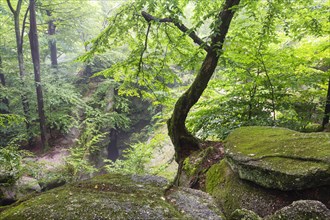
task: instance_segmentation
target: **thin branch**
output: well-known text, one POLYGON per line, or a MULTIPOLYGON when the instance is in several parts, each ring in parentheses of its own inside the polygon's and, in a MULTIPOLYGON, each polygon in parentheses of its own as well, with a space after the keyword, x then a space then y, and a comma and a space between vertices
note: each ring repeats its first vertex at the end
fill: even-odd
POLYGON ((10 0, 7 0, 7 3, 12 13, 15 14, 16 12, 12 6, 10 0))
POLYGON ((30 7, 29 5, 24 15, 23 24, 22 25, 21 40, 20 44, 23 45, 23 38, 26 25, 26 21, 27 17, 30 7))
POLYGON ((199 37, 197 35, 194 31, 190 31, 185 25, 171 18, 164 18, 160 19, 153 16, 144 11, 141 12, 141 13, 145 20, 149 23, 152 21, 156 21, 162 23, 172 23, 180 30, 184 33, 188 35, 194 42, 202 47, 207 53, 210 49, 210 46, 199 37))
POLYGON ((260 57, 259 60, 260 61, 263 68, 265 72, 265 74, 266 76, 271 89, 272 103, 273 119, 273 123, 277 122, 276 121, 276 114, 275 109, 276 111, 275 96, 275 88, 273 84, 269 75, 268 70, 265 63, 263 59, 263 56, 261 52, 259 50, 258 52, 260 57))
POLYGON ((151 26, 151 22, 150 24, 149 22, 146 34, 144 47, 141 53, 139 63, 138 70, 138 74, 140 73, 143 68, 143 57, 144 53, 147 49, 148 43, 147 45, 148 41, 148 37, 150 30, 151 26))

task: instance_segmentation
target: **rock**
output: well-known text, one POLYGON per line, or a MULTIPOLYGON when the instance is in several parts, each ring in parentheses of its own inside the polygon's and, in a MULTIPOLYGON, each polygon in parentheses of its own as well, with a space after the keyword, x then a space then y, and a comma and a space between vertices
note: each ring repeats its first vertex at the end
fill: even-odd
POLYGON ((212 166, 206 173, 206 191, 213 196, 219 208, 222 210, 226 217, 230 217, 233 212, 237 209, 244 209, 253 211, 261 217, 273 214, 278 210, 288 205, 297 200, 318 200, 325 204, 328 207, 330 207, 330 192, 329 187, 325 186, 312 189, 308 189, 296 191, 283 191, 272 189, 268 189, 260 186, 252 182, 240 179, 237 173, 233 172, 226 160, 222 160, 221 162, 212 166))
POLYGON ((132 181, 136 182, 137 183, 152 184, 161 188, 166 188, 169 184, 168 180, 163 177, 150 175, 144 175, 144 176, 133 174, 131 177, 132 181))
POLYGON ((3 185, 11 184, 11 183, 15 182, 15 177, 11 175, 7 172, 4 170, 0 169, 0 184, 3 185))
POLYGON ((145 164, 145 168, 148 170, 152 170, 152 173, 156 173, 158 176, 162 176, 170 180, 174 180, 175 177, 178 170, 178 165, 174 159, 175 155, 175 150, 170 138, 167 134, 167 128, 166 123, 155 130, 154 135, 148 138, 148 143, 155 142, 156 139, 158 144, 154 147, 150 161, 145 164))
POLYGON ((18 187, 21 191, 30 192, 39 192, 41 191, 41 187, 39 185, 38 181, 34 178, 26 176, 22 176, 17 182, 17 189, 18 187))
POLYGON ((1 186, 0 189, 1 194, 0 201, 1 204, 6 205, 10 204, 22 198, 31 193, 36 192, 40 192, 41 188, 37 180, 31 177, 26 176, 22 176, 21 178, 17 180, 15 184, 7 186, 1 186))
POLYGON ((283 190, 298 190, 322 186, 330 186, 330 134, 325 132, 313 133, 301 133, 282 128, 262 127, 243 127, 233 131, 226 140, 225 147, 227 160, 232 168, 239 174, 240 178, 254 182, 264 187, 283 190))
POLYGON ((191 210, 185 208, 184 203, 194 201, 194 208, 199 212, 198 216, 193 215, 193 219, 202 219, 205 213, 209 214, 216 219, 221 219, 220 217, 216 218, 216 214, 208 207, 215 207, 204 193, 199 194, 195 191, 191 192, 185 189, 179 189, 169 193, 166 198, 165 194, 168 183, 164 178, 152 176, 145 176, 113 174, 107 174, 73 184, 69 184, 45 192, 28 200, 4 210, 1 214, 0 219, 10 220, 47 219, 104 219, 102 220, 111 219, 192 219, 191 210), (170 199, 175 199, 176 201, 169 202, 170 199))
POLYGON ((250 210, 244 209, 236 209, 231 215, 229 218, 229 220, 262 220, 257 214, 250 210))
POLYGON ((166 198, 175 205, 182 212, 189 216, 189 219, 198 219, 221 220, 222 218, 220 217, 222 214, 218 207, 216 206, 214 201, 212 197, 206 193, 201 191, 188 188, 183 188, 181 187, 177 189, 171 189, 170 193, 166 198))
POLYGON ((296 201, 294 202, 290 205, 279 210, 275 212, 276 213, 264 219, 267 220, 292 220, 290 219, 301 220, 313 219, 322 220, 329 220, 330 218, 330 211, 325 205, 318 201, 308 200, 299 200, 301 201, 296 201))

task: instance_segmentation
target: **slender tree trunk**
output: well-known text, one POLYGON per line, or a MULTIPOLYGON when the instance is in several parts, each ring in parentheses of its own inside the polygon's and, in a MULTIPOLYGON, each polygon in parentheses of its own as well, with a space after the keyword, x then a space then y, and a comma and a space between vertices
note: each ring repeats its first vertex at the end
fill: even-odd
MULTIPOLYGON (((0 113, 3 114, 8 114, 9 112, 9 100, 5 97, 1 98, 0 99, 0 103, 2 103, 4 107, 5 108, 0 109, 0 113)), ((6 86, 5 77, 2 71, 2 59, 0 55, 0 82, 1 86, 5 87, 6 86)))
POLYGON ((32 139, 30 111, 29 103, 26 92, 25 93, 24 88, 26 88, 25 81, 25 69, 24 65, 23 48, 23 37, 26 18, 29 10, 28 8, 24 16, 22 31, 20 29, 20 14, 21 10, 22 0, 18 0, 17 2, 16 11, 12 6, 10 0, 7 0, 8 7, 9 7, 14 17, 14 24, 16 40, 17 50, 17 57, 19 69, 20 83, 23 90, 21 96, 21 101, 22 103, 25 120, 27 133, 29 138, 29 145, 31 148, 32 144, 32 139))
POLYGON ((328 87, 327 96, 325 108, 324 116, 322 124, 322 128, 324 129, 326 125, 327 124, 329 123, 330 113, 330 76, 329 78, 328 87))
POLYGON ((118 131, 115 129, 111 129, 110 134, 110 144, 108 146, 108 159, 113 160, 111 161, 116 161, 119 156, 119 153, 117 145, 118 135, 118 131))
POLYGON ((46 146, 46 127, 45 123, 46 123, 44 111, 44 107, 43 96, 41 80, 40 73, 40 61, 39 46, 37 29, 36 18, 35 6, 35 2, 34 0, 30 0, 30 30, 29 35, 31 51, 32 59, 33 64, 34 68, 35 81, 37 98, 38 110, 39 119, 41 136, 41 146, 44 150, 46 146))
MULTIPOLYGON (((108 159, 109 159, 115 162, 118 158, 119 157, 118 142, 118 128, 114 127, 116 128, 112 128, 110 132, 110 142, 108 146, 108 159)), ((105 110, 107 111, 111 111, 119 113, 121 112, 119 110, 115 108, 116 96, 118 96, 118 88, 113 88, 113 95, 112 99, 114 100, 111 108, 105 110)))
POLYGON ((199 140, 191 134, 190 134, 185 125, 186 118, 191 108, 198 100, 207 86, 210 79, 214 72, 218 62, 219 58, 222 53, 222 47, 232 19, 235 11, 231 8, 239 4, 240 0, 226 0, 222 10, 219 14, 216 23, 220 25, 214 30, 211 44, 203 63, 194 81, 190 87, 177 101, 172 115, 168 122, 168 127, 169 135, 175 148, 176 154, 175 158, 180 166, 185 158, 191 154, 191 152, 199 149, 199 140))
POLYGON ((56 30, 56 24, 55 26, 54 21, 51 17, 52 15, 50 10, 46 10, 47 16, 49 17, 48 26, 48 32, 49 38, 48 43, 50 52, 51 60, 51 67, 53 68, 57 68, 58 63, 57 58, 57 49, 56 40, 54 37, 56 30))

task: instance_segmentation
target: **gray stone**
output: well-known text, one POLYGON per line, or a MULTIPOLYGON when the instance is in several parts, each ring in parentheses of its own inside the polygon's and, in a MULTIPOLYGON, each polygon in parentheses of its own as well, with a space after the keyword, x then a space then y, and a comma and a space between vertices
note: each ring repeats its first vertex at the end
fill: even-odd
POLYGON ((300 200, 292 203, 292 204, 277 211, 272 215, 265 218, 265 220, 293 220, 291 219, 298 220, 311 220, 309 219, 318 220, 329 220, 330 218, 330 210, 322 203, 318 201, 308 200, 300 200))
POLYGON ((192 219, 198 219, 202 220, 206 219, 213 220, 221 220, 222 218, 220 217, 222 214, 220 210, 217 207, 212 197, 207 193, 189 188, 181 187, 177 189, 171 189, 167 199, 177 207, 181 212, 186 214, 192 219))

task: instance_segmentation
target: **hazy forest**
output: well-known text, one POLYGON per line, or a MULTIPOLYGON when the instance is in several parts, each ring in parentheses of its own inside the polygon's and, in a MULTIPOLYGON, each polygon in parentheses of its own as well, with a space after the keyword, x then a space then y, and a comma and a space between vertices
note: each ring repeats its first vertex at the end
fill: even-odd
POLYGON ((330 219, 330 4, 327 0, 0 0, 0 219, 226 219, 231 220, 330 219))

